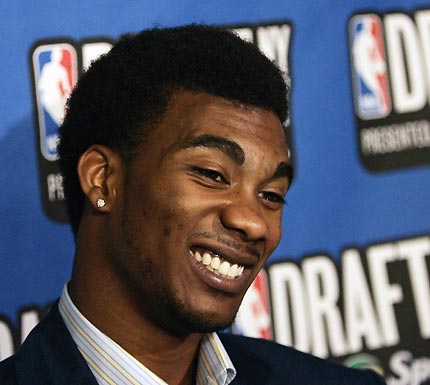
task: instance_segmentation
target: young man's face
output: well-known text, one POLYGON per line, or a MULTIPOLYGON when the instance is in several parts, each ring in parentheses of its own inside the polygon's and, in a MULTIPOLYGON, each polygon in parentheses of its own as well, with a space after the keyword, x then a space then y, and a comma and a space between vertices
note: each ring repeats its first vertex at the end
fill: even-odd
POLYGON ((274 113, 260 109, 236 105, 224 99, 203 93, 177 92, 162 120, 150 135, 128 168, 120 217, 122 222, 119 263, 119 269, 138 300, 143 315, 155 324, 173 333, 206 332, 224 328, 232 322, 247 289, 280 240, 283 199, 289 186, 288 150, 281 123, 274 113))

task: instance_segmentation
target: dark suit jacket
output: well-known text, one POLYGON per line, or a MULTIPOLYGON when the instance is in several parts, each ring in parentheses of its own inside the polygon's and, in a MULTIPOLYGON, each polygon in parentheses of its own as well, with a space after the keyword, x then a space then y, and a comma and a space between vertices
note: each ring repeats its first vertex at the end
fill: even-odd
MULTIPOLYGON (((275 343, 257 339, 221 334, 220 337, 237 370, 237 375, 232 384, 237 385, 374 385, 385 383, 374 372, 349 369, 275 343)), ((78 350, 60 315, 56 303, 49 313, 30 334, 17 354, 0 363, 0 385, 98 385, 84 359, 78 350)))

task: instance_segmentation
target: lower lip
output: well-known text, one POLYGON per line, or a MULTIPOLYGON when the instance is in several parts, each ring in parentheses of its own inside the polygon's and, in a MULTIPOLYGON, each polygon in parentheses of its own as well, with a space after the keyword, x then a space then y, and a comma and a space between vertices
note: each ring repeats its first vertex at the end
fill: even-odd
POLYGON ((243 292, 247 288, 247 284, 248 278, 251 273, 250 269, 245 267, 244 271, 239 277, 232 279, 224 277, 208 270, 202 263, 197 261, 194 256, 190 251, 189 256, 192 266, 196 273, 204 283, 213 288, 220 291, 230 294, 238 294, 243 292))

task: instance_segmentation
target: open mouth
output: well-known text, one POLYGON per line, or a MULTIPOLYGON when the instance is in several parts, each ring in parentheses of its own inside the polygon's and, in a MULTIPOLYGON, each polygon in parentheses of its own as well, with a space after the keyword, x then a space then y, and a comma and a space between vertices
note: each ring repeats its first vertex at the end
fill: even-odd
POLYGON ((207 269, 217 275, 230 279, 237 279, 244 273, 244 265, 232 264, 224 259, 220 256, 214 253, 207 250, 196 250, 191 252, 192 253, 196 261, 200 263, 207 269))

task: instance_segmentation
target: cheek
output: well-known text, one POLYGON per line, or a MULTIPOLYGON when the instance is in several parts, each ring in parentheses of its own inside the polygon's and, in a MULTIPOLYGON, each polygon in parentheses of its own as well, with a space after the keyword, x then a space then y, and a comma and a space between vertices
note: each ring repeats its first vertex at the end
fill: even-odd
POLYGON ((169 238, 171 235, 174 230, 175 232, 175 229, 180 231, 181 230, 184 228, 184 224, 183 223, 179 223, 175 226, 173 226, 165 225, 163 229, 163 234, 165 238, 169 238))
POLYGON ((280 215, 273 218, 269 219, 270 233, 270 241, 269 243, 271 250, 270 252, 273 252, 276 247, 279 243, 282 235, 282 216, 280 215))
MULTIPOLYGON (((169 178, 168 184, 165 177, 159 180, 155 180, 140 184, 135 187, 134 191, 129 191, 129 203, 137 202, 135 217, 136 222, 140 220, 140 225, 144 224, 152 233, 151 237, 158 237, 163 240, 175 243, 182 241, 188 237, 190 232, 197 231, 210 231, 213 225, 214 219, 212 213, 216 205, 217 197, 202 190, 201 188, 185 178, 169 178)), ((133 208, 131 206, 128 210, 132 212, 133 208)), ((166 244, 164 246, 168 247, 170 245, 166 244)))
POLYGON ((182 194, 177 190, 173 192, 171 191, 168 193, 175 197, 174 199, 160 199, 151 203, 153 208, 151 212, 154 214, 151 219, 152 219, 150 226, 155 230, 156 227, 160 228, 165 241, 169 240, 169 242, 178 242, 179 240, 184 238, 183 232, 195 223, 196 209, 192 204, 193 200, 189 195, 182 194))

